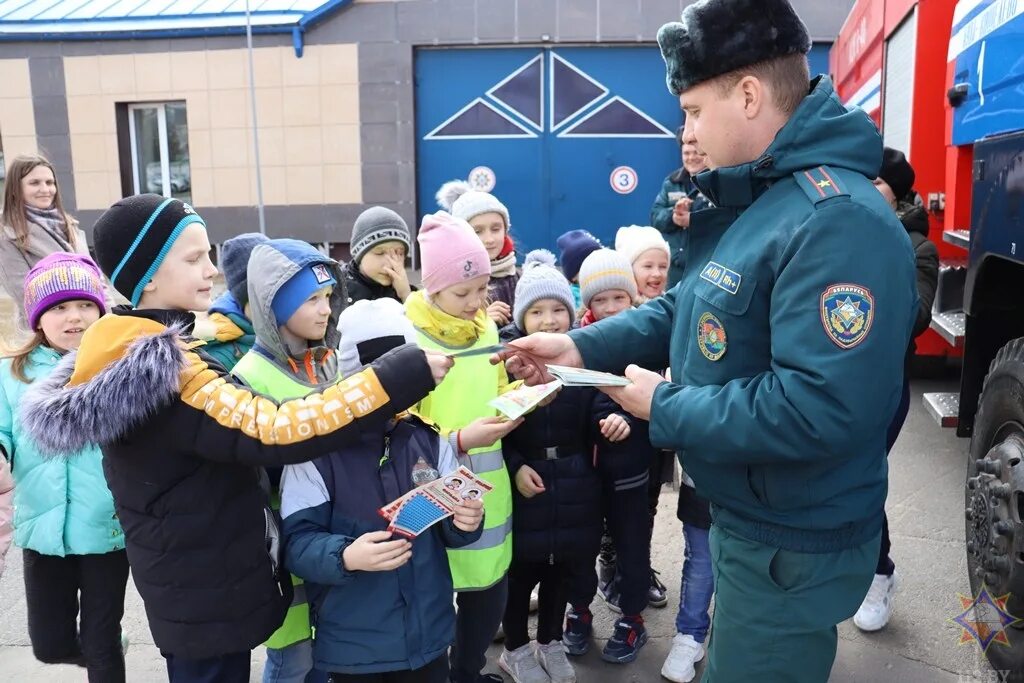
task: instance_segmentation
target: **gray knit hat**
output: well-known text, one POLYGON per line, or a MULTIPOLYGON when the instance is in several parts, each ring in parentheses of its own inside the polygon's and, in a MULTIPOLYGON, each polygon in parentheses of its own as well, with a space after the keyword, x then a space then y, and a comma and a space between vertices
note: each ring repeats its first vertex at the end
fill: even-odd
POLYGON ((365 253, 376 244, 387 241, 397 241, 403 243, 408 251, 411 245, 411 236, 408 226, 399 214, 385 207, 373 206, 361 213, 357 218, 353 227, 350 250, 353 261, 358 264, 365 253))
POLYGON ((441 208, 456 217, 469 222, 475 217, 487 213, 498 213, 504 220, 506 230, 511 228, 510 218, 508 209, 492 194, 472 189, 470 185, 464 181, 454 180, 446 183, 437 191, 436 198, 441 208))
POLYGON ((581 289, 581 297, 584 305, 589 307, 592 299, 600 293, 610 290, 622 290, 628 292, 631 299, 636 299, 638 295, 638 290, 631 264, 624 255, 613 250, 605 248, 592 253, 584 260, 579 273, 579 281, 581 289))
POLYGON ((574 298, 568 282, 563 274, 555 267, 556 257, 550 251, 539 249, 529 252, 526 256, 522 273, 515 290, 515 302, 513 313, 515 324, 520 330, 525 332, 524 318, 528 310, 538 301, 545 299, 554 299, 564 303, 571 316, 575 306, 574 298))

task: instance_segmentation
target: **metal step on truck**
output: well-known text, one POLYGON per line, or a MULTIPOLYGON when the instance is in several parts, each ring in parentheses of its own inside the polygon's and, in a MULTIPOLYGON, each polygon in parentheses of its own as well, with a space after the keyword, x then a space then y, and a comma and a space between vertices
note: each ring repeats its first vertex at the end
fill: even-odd
MULTIPOLYGON (((984 652, 995 671, 1009 672, 1008 680, 1024 680, 1024 623, 1009 623, 1009 618, 1024 618, 1024 0, 961 0, 955 7, 946 57, 947 85, 945 109, 945 241, 967 248, 967 265, 962 293, 963 319, 963 362, 959 393, 924 395, 925 404, 942 425, 956 428, 958 436, 970 438, 965 486, 966 548, 970 586, 975 597, 985 590, 994 597, 1008 596, 1002 626, 1009 644, 993 643, 984 652)), ((991 609, 975 606, 978 621, 990 621, 991 609)))

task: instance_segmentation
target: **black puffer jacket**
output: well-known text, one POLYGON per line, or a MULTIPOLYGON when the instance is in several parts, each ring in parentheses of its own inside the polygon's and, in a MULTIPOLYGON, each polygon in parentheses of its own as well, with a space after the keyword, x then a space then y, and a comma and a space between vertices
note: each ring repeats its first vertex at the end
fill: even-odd
POLYGON ((20 420, 42 451, 58 454, 79 452, 88 441, 102 447, 104 471, 124 532, 134 580, 142 597, 156 646, 163 652, 194 660, 247 651, 265 641, 281 625, 291 599, 291 585, 270 548, 278 539, 272 517, 267 516, 267 496, 260 482, 260 466, 298 463, 347 446, 383 428, 393 416, 426 396, 435 386, 423 353, 413 345, 403 346, 375 361, 369 368, 324 391, 321 400, 301 399, 281 404, 262 398, 235 384, 190 335, 195 317, 184 312, 116 310, 89 328, 78 351, 69 353, 46 379, 34 384, 22 400, 20 420))
MULTIPOLYGON (((612 412, 615 404, 591 387, 564 387, 550 405, 535 410, 525 417, 523 424, 502 440, 502 447, 513 486, 513 560, 521 562, 558 562, 596 556, 602 531, 601 486, 593 461, 595 444, 600 438, 599 421, 612 412), (545 492, 529 499, 522 497, 514 483, 516 474, 524 464, 537 471, 545 485, 545 492)), ((523 336, 513 324, 502 330, 502 340, 506 341, 523 336)))
POLYGON ((516 474, 524 464, 538 472, 544 483, 545 492, 527 500, 513 484, 513 552, 515 561, 528 562, 566 561, 596 555, 601 537, 601 485, 593 463, 594 444, 599 435, 598 421, 608 414, 595 389, 588 387, 564 387, 550 405, 537 409, 525 417, 524 423, 503 440, 502 445, 510 475, 514 482, 516 474))

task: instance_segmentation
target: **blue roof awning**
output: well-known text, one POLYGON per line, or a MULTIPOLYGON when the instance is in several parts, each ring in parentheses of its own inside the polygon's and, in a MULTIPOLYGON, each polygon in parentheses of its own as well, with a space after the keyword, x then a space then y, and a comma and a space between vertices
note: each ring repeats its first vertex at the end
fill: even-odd
MULTIPOLYGON (((119 39, 239 34, 246 30, 246 0, 0 0, 0 41, 25 40, 119 39)), ((308 27, 328 14, 354 1, 346 0, 249 0, 250 22, 254 33, 293 33, 297 50, 301 56, 302 34, 308 27)))

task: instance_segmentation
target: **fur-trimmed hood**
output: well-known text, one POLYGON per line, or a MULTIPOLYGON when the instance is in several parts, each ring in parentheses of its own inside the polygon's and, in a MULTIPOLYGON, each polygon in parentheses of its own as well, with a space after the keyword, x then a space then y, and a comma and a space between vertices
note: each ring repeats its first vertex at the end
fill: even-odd
POLYGON ((24 396, 19 408, 20 421, 44 455, 72 455, 93 444, 107 444, 122 438, 180 395, 180 374, 186 363, 180 327, 166 327, 150 319, 115 314, 104 316, 87 330, 78 351, 68 352, 48 376, 34 383, 24 396))

